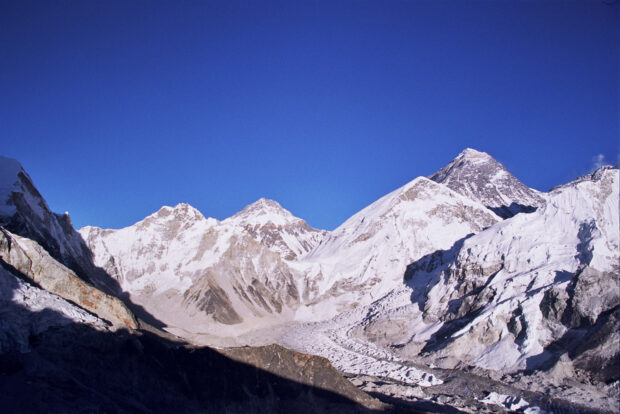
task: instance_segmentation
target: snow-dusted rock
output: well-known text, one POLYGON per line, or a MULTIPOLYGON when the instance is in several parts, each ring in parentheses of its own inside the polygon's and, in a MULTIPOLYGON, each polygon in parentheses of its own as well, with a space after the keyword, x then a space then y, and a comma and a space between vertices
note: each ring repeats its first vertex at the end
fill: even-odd
POLYGON ((544 194, 527 187, 487 153, 468 148, 463 151, 450 163, 429 177, 433 181, 444 184, 453 190, 471 199, 478 201, 489 208, 503 218, 511 217, 520 212, 531 212, 544 204, 544 194))
POLYGON ((294 216, 275 201, 263 198, 247 206, 240 212, 225 220, 224 223, 231 224, 244 228, 249 235, 257 241, 280 254, 285 260, 293 260, 302 257, 312 250, 325 236, 327 232, 322 230, 318 230, 311 227, 303 220, 294 216))

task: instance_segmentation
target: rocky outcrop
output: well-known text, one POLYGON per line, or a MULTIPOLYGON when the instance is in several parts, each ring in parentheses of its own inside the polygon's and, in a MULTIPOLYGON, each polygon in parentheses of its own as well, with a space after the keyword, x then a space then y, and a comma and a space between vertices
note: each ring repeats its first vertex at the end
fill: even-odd
POLYGON ((104 293, 81 279, 73 271, 61 264, 51 257, 45 249, 32 240, 12 234, 7 230, 0 227, 0 258, 2 266, 18 272, 31 282, 45 290, 61 297, 83 308, 114 325, 134 329, 138 327, 137 321, 132 313, 119 299, 104 293))

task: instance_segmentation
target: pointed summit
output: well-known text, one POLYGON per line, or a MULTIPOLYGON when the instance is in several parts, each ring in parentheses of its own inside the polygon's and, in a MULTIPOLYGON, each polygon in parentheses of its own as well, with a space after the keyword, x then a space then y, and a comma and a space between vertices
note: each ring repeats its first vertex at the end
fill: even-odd
POLYGON ((433 181, 443 184, 463 195, 480 202, 503 218, 509 218, 518 213, 534 211, 545 202, 540 193, 526 186, 509 172, 505 168, 504 166, 488 154, 467 147, 450 163, 429 177, 433 181))
POLYGON ((289 211, 285 209, 276 201, 264 198, 261 198, 253 203, 248 205, 242 210, 226 220, 234 221, 244 226, 263 226, 269 224, 277 226, 285 226, 301 220, 292 215, 289 211))
POLYGON ((491 161, 495 161, 488 153, 479 151, 471 148, 465 148, 457 157, 457 159, 475 161, 480 162, 491 161))
POLYGON ((200 211, 189 204, 185 203, 179 203, 173 207, 164 206, 160 211, 166 209, 177 217, 187 217, 196 218, 200 219, 204 217, 200 211))
POLYGON ((223 223, 241 227, 255 240, 272 250, 277 252, 284 258, 288 260, 294 260, 308 253, 317 245, 327 233, 310 227, 304 220, 297 217, 282 207, 277 201, 261 198, 255 202, 245 207, 242 211, 223 221, 223 223))

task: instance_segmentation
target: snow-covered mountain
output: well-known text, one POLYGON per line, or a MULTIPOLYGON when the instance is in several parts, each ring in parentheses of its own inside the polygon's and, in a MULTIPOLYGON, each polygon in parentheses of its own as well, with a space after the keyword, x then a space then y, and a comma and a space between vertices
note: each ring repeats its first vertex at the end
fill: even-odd
POLYGON ((205 218, 198 210, 186 204, 163 208, 132 226, 118 230, 105 230, 94 227, 81 228, 80 232, 93 252, 96 264, 117 280, 124 291, 130 294, 131 299, 166 324, 195 333, 217 333, 224 336, 290 319, 300 302, 299 283, 301 276, 287 264, 286 258, 300 252, 322 233, 311 228, 275 203, 267 200, 259 200, 231 218, 220 222, 212 218, 205 218))
POLYGON ((449 249, 433 253, 411 264, 406 274, 406 284, 373 304, 358 323, 358 334, 383 346, 399 349, 399 355, 448 368, 468 365, 503 373, 514 373, 526 370, 548 370, 555 380, 578 377, 574 372, 583 372, 598 380, 608 381, 617 379, 619 360, 620 291, 618 278, 620 265, 618 169, 602 168, 591 175, 555 189, 547 195, 547 204, 530 214, 521 214, 497 224, 471 237, 462 239, 449 249))
MULTIPOLYGON (((596 394, 598 408, 613 403, 614 385, 618 383, 620 328, 618 169, 604 168, 544 194, 528 188, 488 155, 468 148, 447 166, 427 178, 420 176, 361 210, 332 232, 313 229, 272 200, 261 199, 224 221, 208 218, 186 203, 163 208, 128 228, 115 230, 86 227, 75 233, 67 216, 53 214, 17 161, 0 158, 0 264, 7 267, 0 269, 0 292, 8 282, 20 306, 34 310, 38 304, 66 315, 68 321, 81 321, 97 327, 106 319, 133 328, 137 324, 128 308, 79 279, 88 279, 132 300, 178 335, 201 343, 268 342, 279 340, 302 351, 321 354, 351 374, 377 376, 424 387, 441 386, 446 371, 430 372, 435 367, 470 370, 514 384, 513 394, 520 390, 553 392, 566 400, 584 402, 584 396, 596 394), (9 268, 48 291, 40 292, 4 273, 9 268), (54 293, 99 316, 91 318, 50 295, 54 293)), ((477 407, 513 397, 485 392, 476 399, 477 407)))
POLYGON ((286 260, 294 260, 302 257, 312 250, 325 236, 327 232, 322 230, 318 230, 311 227, 303 220, 294 216, 275 201, 263 198, 247 206, 240 212, 225 220, 224 223, 230 224, 244 228, 248 234, 258 242, 277 252, 286 260))
MULTIPOLYGON (((63 229, 60 217, 51 211, 17 161, 1 158, 0 164, 0 289, 0 405, 6 412, 231 412, 345 412, 356 413, 388 407, 347 382, 324 358, 302 354, 274 345, 266 347, 229 349, 223 352, 197 347, 186 348, 181 340, 137 320, 122 301, 94 287, 58 260, 80 265, 79 258, 94 268, 89 250, 79 250, 85 244, 67 220, 63 229), (22 234, 14 234, 5 225, 22 234)), ((200 213, 185 204, 165 209, 142 223, 145 228, 152 226, 162 233, 163 247, 178 234, 199 222, 207 229, 218 221, 204 219, 200 213)), ((242 255, 259 260, 264 247, 249 236, 236 249, 225 252, 235 262, 225 270, 235 273, 234 267, 244 266, 242 255)), ((202 285, 197 284, 198 296, 205 302, 211 300, 201 293, 202 285)), ((277 289, 268 285, 266 298, 277 289)), ((280 257, 277 253, 267 250, 267 256, 280 257)), ((118 274, 130 280, 136 274, 118 274)), ((234 235, 227 241, 234 246, 234 235)), ((210 302, 202 305, 220 307, 210 302)), ((252 281, 250 288, 258 286, 252 281)), ((109 278, 102 269, 98 271, 109 278)))
POLYGON ((511 217, 520 212, 530 212, 544 204, 544 196, 539 192, 526 186, 509 172, 498 162, 486 153, 467 148, 458 155, 451 163, 428 177, 432 180, 445 185, 457 192, 471 199, 478 201, 503 218, 511 217))
POLYGON ((338 312, 356 305, 365 304, 385 294, 401 284, 407 264, 431 252, 449 247, 457 240, 492 225, 501 219, 482 205, 424 177, 419 177, 385 196, 358 212, 329 234, 305 259, 303 264, 310 267, 307 281, 315 297, 309 298, 309 303, 318 303, 318 307, 307 310, 315 317, 322 312, 335 312, 334 307, 324 305, 333 301, 338 312))
POLYGON ((406 265, 428 253, 451 246, 458 239, 481 230, 499 221, 499 217, 482 205, 424 177, 419 177, 362 210, 332 232, 315 230, 273 201, 261 199, 222 222, 204 216, 188 204, 165 208, 126 229, 113 230, 85 227, 79 231, 93 252, 95 263, 118 281, 131 298, 164 323, 194 333, 215 333, 228 336, 292 320, 314 320, 328 318, 360 304, 366 304, 401 284, 406 265))

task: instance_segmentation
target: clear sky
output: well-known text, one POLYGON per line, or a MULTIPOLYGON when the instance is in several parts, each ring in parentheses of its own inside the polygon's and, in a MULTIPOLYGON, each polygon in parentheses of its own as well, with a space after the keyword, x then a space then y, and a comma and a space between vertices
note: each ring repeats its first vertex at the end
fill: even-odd
POLYGON ((115 228, 127 226, 166 205, 188 202, 208 216, 224 219, 260 197, 273 198, 314 227, 332 229, 367 204, 420 175, 430 175, 468 146, 489 153, 529 186, 543 191, 590 171, 599 160, 616 164, 620 145, 620 2, 607 1, 282 1, 47 1, 0 0, 0 154, 20 160, 54 211, 69 211, 77 228, 87 224, 115 228))

